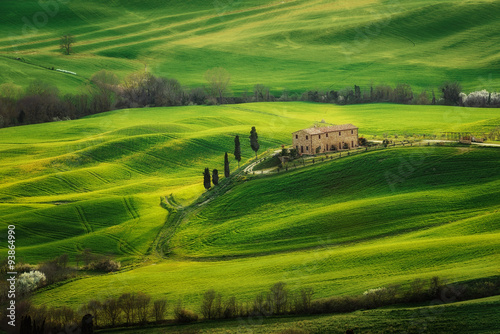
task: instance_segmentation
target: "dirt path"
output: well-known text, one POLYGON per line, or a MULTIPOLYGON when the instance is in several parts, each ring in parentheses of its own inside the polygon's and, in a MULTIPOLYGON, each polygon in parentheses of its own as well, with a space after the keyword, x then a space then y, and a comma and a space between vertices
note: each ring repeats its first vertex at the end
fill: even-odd
MULTIPOLYGON (((160 257, 166 258, 169 253, 175 249, 175 248, 170 245, 171 240, 175 233, 182 224, 187 222, 191 217, 195 215, 205 207, 209 202, 231 190, 240 176, 243 176, 247 167, 239 169, 227 178, 222 180, 222 182, 217 186, 204 193, 196 200, 191 204, 187 206, 183 206, 176 202, 172 195, 164 197, 164 201, 163 205, 169 213, 164 225, 158 233, 150 249, 151 252, 160 257)), ((251 165, 259 162, 254 162, 249 165, 251 165)))

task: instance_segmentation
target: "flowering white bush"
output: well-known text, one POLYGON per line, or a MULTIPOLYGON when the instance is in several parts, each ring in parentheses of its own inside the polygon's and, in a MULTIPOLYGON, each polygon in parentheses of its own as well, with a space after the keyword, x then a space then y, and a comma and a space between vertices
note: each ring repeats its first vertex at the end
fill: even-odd
POLYGON ((491 105, 500 106, 500 93, 491 93, 490 104, 491 105))
POLYGON ((465 103, 466 104, 470 106, 484 106, 488 104, 489 97, 490 93, 486 90, 482 90, 480 91, 471 92, 467 97, 465 103))
POLYGON ((26 293, 30 292, 34 290, 38 287, 44 282, 45 282, 46 278, 45 274, 39 271, 31 271, 28 273, 24 273, 20 275, 16 283, 18 290, 22 293, 26 293))
POLYGON ((466 94, 462 92, 459 95, 459 101, 461 105, 465 105, 467 100, 467 94, 466 94))
POLYGON ((462 104, 466 106, 472 107, 476 106, 478 107, 485 106, 490 105, 488 106, 493 106, 500 105, 500 93, 494 92, 490 93, 486 90, 482 90, 480 91, 476 91, 469 94, 460 93, 460 99, 462 104))
POLYGON ((386 292, 387 289, 384 287, 378 287, 380 288, 376 288, 370 289, 364 292, 363 295, 377 294, 386 292))

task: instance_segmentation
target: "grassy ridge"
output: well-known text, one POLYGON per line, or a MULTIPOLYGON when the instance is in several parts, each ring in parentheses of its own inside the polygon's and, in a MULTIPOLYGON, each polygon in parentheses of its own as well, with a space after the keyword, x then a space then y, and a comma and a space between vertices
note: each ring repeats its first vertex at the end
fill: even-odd
MULTIPOLYGON (((367 135, 402 134, 408 131, 407 122, 413 124, 412 133, 432 133, 444 130, 467 129, 480 123, 494 124, 498 113, 496 109, 463 109, 457 114, 455 108, 384 105, 373 106, 369 105, 344 107, 319 105, 304 103, 270 103, 227 106, 166 108, 114 111, 74 121, 16 127, 1 130, 0 183, 0 220, 4 226, 16 221, 24 236, 19 242, 25 261, 37 262, 65 252, 72 254, 88 246, 98 252, 115 254, 125 258, 138 256, 145 253, 168 213, 159 207, 159 197, 173 193, 177 201, 187 204, 203 192, 200 172, 206 167, 222 169, 223 152, 233 152, 233 135, 241 135, 244 160, 254 156, 246 140, 250 127, 255 125, 260 135, 261 151, 290 143, 290 133, 322 119, 337 123, 353 122, 367 135), (392 122, 402 116, 404 121, 395 127, 392 122), (53 226, 64 226, 61 230, 53 226), (98 242, 93 238, 99 236, 98 242)), ((354 202, 348 206, 335 208, 335 194, 328 194, 325 205, 313 204, 316 218, 326 223, 330 214, 346 214, 363 204, 354 202)), ((354 174, 365 168, 360 165, 348 173, 362 186, 378 192, 381 198, 388 189, 379 175, 392 162, 374 163, 372 173, 377 184, 369 185, 354 174)), ((347 160, 318 172, 319 181, 328 184, 336 181, 327 175, 351 165, 347 160)), ((279 205, 280 214, 286 214, 288 204, 266 186, 261 191, 270 191, 269 200, 279 205)), ((469 160, 450 153, 448 162, 461 166, 469 160)), ((294 189, 288 178, 277 178, 277 187, 294 189)), ((298 220, 295 233, 301 230, 299 221, 307 222, 307 212, 300 212, 302 218, 298 220)), ((472 154, 485 163, 491 158, 477 152, 472 154)), ((310 176, 304 171, 296 175, 302 182, 310 176)), ((463 174, 458 170, 449 177, 462 180, 463 174)), ((301 245, 313 245, 312 239, 303 238, 301 245)), ((348 182, 337 185, 347 194, 348 182)), ((278 249, 289 248, 283 240, 283 245, 270 247, 278 249)), ((311 236, 321 232, 322 228, 319 224, 311 236)), ((429 208, 430 213, 446 207, 429 208)), ((236 253, 253 253, 251 248, 236 253)), ((273 213, 270 208, 258 207, 266 212, 273 213)), ((230 158, 233 170, 237 162, 230 158)), ((476 180, 482 185, 488 178, 476 180)), ((217 207, 225 208, 224 199, 217 207)), ((196 224, 203 224, 201 215, 196 224)), ((455 203, 449 209, 463 204, 455 203)), ((422 189, 421 197, 428 194, 422 189)), ((432 224, 433 217, 425 220, 432 224)), ((265 216, 256 218, 259 223, 265 216)), ((214 215, 208 210, 204 215, 214 215)), ((491 189, 485 182, 484 189, 491 189)), ((194 252, 186 248, 183 252, 194 252)), ((465 211, 461 217, 468 217, 465 211)))
MULTIPOLYGON (((499 90, 500 82, 491 73, 499 64, 497 36, 499 4, 491 1, 465 2, 446 1, 438 3, 426 0, 408 3, 377 0, 354 3, 319 1, 253 1, 212 3, 193 1, 183 3, 151 1, 117 1, 105 5, 96 1, 60 4, 56 13, 32 28, 26 28, 24 18, 33 24, 33 17, 42 10, 35 0, 22 2, 7 0, 0 5, 5 13, 1 24, 0 54, 24 58, 32 63, 74 71, 84 78, 103 68, 115 71, 120 77, 143 68, 145 63, 154 74, 175 77, 185 84, 191 86, 204 84, 203 73, 213 66, 225 66, 232 75, 234 92, 239 93, 251 89, 257 82, 269 85, 276 94, 285 88, 301 92, 306 89, 344 88, 356 83, 366 89, 370 84, 408 82, 417 90, 435 88, 447 79, 462 81, 465 91, 481 89, 499 90), (57 49, 59 36, 66 33, 76 35, 75 54, 69 57, 60 55, 57 49)), ((25 86, 29 77, 41 77, 56 82, 68 92, 77 88, 73 78, 45 70, 40 73, 18 61, 1 58, 2 82, 12 81, 25 86)))
POLYGON ((452 282, 488 277, 498 275, 497 261, 498 257, 498 233, 484 233, 482 234, 443 238, 424 238, 402 241, 395 237, 368 242, 336 246, 319 246, 315 249, 271 255, 222 261, 203 261, 169 260, 148 265, 122 273, 83 279, 38 294, 33 298, 36 304, 58 305, 62 304, 76 307, 91 299, 103 299, 130 291, 142 291, 156 298, 166 298, 172 301, 182 297, 187 306, 196 310, 202 297, 201 293, 212 288, 227 296, 236 295, 240 301, 250 301, 259 293, 266 290, 274 283, 280 281, 286 282, 293 292, 305 287, 314 288, 316 298, 327 297, 335 295, 348 295, 359 294, 369 289, 392 284, 406 284, 417 278, 429 278, 436 275, 447 278, 452 282))
MULTIPOLYGON (((213 288, 227 295, 236 294, 247 301, 279 280, 287 281, 293 290, 308 286, 313 287, 317 297, 361 293, 368 289, 393 283, 405 284, 417 277, 427 278, 435 275, 459 281, 498 275, 499 220, 498 215, 498 151, 492 148, 404 148, 361 154, 272 177, 251 180, 236 187, 210 204, 182 226, 172 242, 174 256, 165 261, 150 257, 144 266, 115 274, 82 279, 36 294, 34 301, 41 304, 78 306, 92 298, 100 299, 130 290, 141 290, 155 297, 184 298, 188 307, 198 306, 201 291, 213 288), (386 170, 402 177, 392 190, 385 174, 386 170), (401 161, 412 161, 415 170, 400 169, 401 161)), ((203 192, 201 171, 206 167, 222 169, 224 151, 232 152, 234 135, 240 134, 244 161, 254 157, 246 138, 252 125, 257 127, 262 151, 291 143, 291 132, 323 119, 337 123, 352 122, 368 135, 404 134, 413 123, 412 133, 429 134, 446 130, 465 129, 487 121, 494 125, 498 109, 461 109, 459 114, 455 108, 384 105, 361 105, 344 107, 303 103, 265 103, 227 106, 162 108, 113 111, 70 122, 59 122, 2 129, 0 139, 1 149, 0 222, 2 231, 15 222, 18 231, 17 246, 21 259, 33 263, 65 253, 73 255, 85 248, 101 253, 117 255, 122 261, 144 259, 168 212, 159 206, 160 198, 172 193, 176 201, 186 206, 203 192)), ((233 170, 237 162, 230 158, 233 170)))
MULTIPOLYGON (((413 230, 427 229, 462 220, 466 224, 476 223, 467 218, 491 214, 491 209, 499 206, 498 180, 496 175, 500 172, 497 150, 465 152, 461 149, 440 148, 426 149, 407 148, 393 151, 367 153, 362 156, 342 159, 338 162, 288 173, 274 177, 247 182, 228 194, 211 202, 209 207, 202 211, 175 235, 172 246, 175 254, 198 257, 210 257, 234 255, 249 255, 319 246, 327 244, 342 244, 406 233, 413 230), (402 182, 396 184, 386 172, 396 175, 402 182), (412 166, 407 163, 416 159, 417 163, 412 166), (473 161, 481 161, 476 166, 473 161)), ((487 226, 490 232, 498 231, 499 226, 495 224, 487 226)))

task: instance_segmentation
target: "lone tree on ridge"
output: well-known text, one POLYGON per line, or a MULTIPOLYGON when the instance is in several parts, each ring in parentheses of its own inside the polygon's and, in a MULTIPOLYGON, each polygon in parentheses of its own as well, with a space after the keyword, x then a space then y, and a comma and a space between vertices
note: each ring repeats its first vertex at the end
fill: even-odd
POLYGON ((63 50, 64 54, 69 55, 72 51, 72 45, 74 44, 75 40, 75 38, 70 34, 65 34, 67 35, 63 35, 60 39, 60 49, 63 50))
POLYGON ((211 180, 209 168, 205 168, 205 170, 203 174, 204 176, 204 187, 208 190, 210 188, 211 184, 211 180))
POLYGON ((252 127, 250 134, 250 144, 253 151, 255 151, 256 157, 257 159, 257 153, 260 147, 260 146, 258 142, 258 135, 256 131, 255 127, 256 126, 252 127))
POLYGON ((239 164, 241 160, 241 150, 239 137, 237 134, 234 141, 235 143, 235 147, 234 154, 235 158, 238 162, 238 167, 239 169, 239 164))
POLYGON ((228 154, 226 151, 224 161, 224 175, 226 178, 230 176, 230 170, 229 165, 228 154))

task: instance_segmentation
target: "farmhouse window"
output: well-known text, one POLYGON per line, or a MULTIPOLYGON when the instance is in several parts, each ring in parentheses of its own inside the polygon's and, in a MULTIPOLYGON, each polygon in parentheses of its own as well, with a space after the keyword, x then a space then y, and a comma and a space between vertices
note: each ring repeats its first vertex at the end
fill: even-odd
POLYGON ((351 147, 354 147, 354 143, 355 142, 351 141, 351 147))
POLYGON ((301 146, 301 153, 304 153, 304 148, 305 147, 301 146))
POLYGON ((351 130, 351 134, 353 134, 353 130, 351 130))
POLYGON ((318 139, 321 139, 321 135, 318 135, 318 139))
POLYGON ((341 136, 341 132, 339 130, 339 136, 341 136))
POLYGON ((295 138, 298 139, 298 135, 296 135, 295 138))
POLYGON ((328 133, 326 133, 326 137, 328 138, 328 133))
POLYGON ((308 136, 306 134, 306 140, 308 140, 308 136))
POLYGON ((308 146, 306 146, 306 151, 309 151, 308 146))

